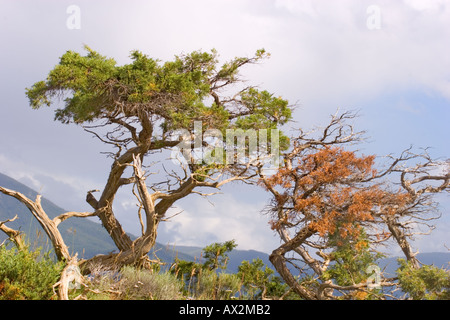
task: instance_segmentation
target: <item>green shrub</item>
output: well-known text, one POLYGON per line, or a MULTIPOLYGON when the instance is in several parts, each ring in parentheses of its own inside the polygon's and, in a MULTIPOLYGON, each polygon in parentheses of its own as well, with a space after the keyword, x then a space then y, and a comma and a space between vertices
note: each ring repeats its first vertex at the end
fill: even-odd
POLYGON ((282 278, 274 275, 275 272, 264 264, 262 260, 259 258, 254 260, 250 263, 249 261, 242 261, 240 266, 238 268, 238 274, 239 279, 242 279, 241 299, 258 300, 268 298, 272 298, 277 299, 281 297, 284 299, 298 299, 298 296, 293 292, 288 292, 289 288, 287 284, 283 283, 282 278))
POLYGON ((53 295, 52 287, 58 280, 63 267, 62 263, 56 263, 50 258, 48 254, 42 255, 39 249, 33 251, 27 250, 19 250, 14 247, 9 249, 4 246, 0 246, 0 300, 45 300, 50 299, 53 295))
POLYGON ((450 272, 447 270, 439 268, 435 266, 425 265, 418 269, 414 269, 411 264, 403 259, 398 260, 400 266, 397 270, 397 274, 402 291, 409 295, 410 298, 414 300, 450 300, 450 272))

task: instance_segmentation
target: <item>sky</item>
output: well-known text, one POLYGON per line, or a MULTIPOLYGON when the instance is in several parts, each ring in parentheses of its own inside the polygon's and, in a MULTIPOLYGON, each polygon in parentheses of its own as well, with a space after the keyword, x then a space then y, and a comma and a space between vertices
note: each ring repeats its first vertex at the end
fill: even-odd
MULTIPOLYGON (((395 1, 359 0, 228 0, 88 1, 0 0, 0 106, 0 171, 33 188, 66 210, 85 211, 90 209, 84 200, 87 190, 100 189, 105 184, 111 161, 98 151, 105 151, 103 145, 79 127, 53 121, 53 108, 31 110, 24 89, 44 78, 67 50, 82 52, 84 43, 104 55, 114 58, 120 65, 130 62, 130 52, 137 49, 154 58, 169 60, 175 55, 192 51, 217 49, 223 61, 239 56, 252 56, 259 48, 265 48, 271 55, 270 59, 244 70, 243 75, 251 84, 257 85, 298 105, 289 129, 306 129, 327 124, 330 115, 339 110, 359 110, 360 117, 355 121, 355 129, 367 131, 367 142, 359 147, 366 154, 398 154, 411 145, 417 148, 430 147, 430 153, 434 158, 449 159, 448 125, 450 118, 450 0, 399 0, 395 1)), ((268 225, 268 217, 260 213, 269 200, 269 195, 262 190, 234 184, 225 186, 220 194, 207 199, 194 195, 182 200, 170 213, 182 213, 160 225, 158 241, 164 244, 204 246, 213 242, 235 239, 239 249, 251 249, 270 252, 280 244, 268 225)), ((421 252, 447 251, 445 244, 450 247, 449 196, 442 197, 442 218, 431 236, 417 238, 413 247, 421 252)), ((127 231, 138 235, 139 229, 134 199, 123 192, 117 196, 115 209, 121 222, 127 231)))

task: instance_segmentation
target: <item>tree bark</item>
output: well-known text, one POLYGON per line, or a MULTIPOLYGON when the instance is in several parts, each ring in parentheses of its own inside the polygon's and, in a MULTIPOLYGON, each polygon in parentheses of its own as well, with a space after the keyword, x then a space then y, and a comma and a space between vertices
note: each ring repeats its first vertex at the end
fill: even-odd
POLYGON ((269 257, 269 259, 277 271, 281 276, 286 283, 299 295, 303 298, 307 300, 318 300, 315 294, 306 288, 300 285, 294 277, 286 265, 286 261, 285 254, 292 251, 303 243, 307 239, 315 233, 309 228, 309 225, 307 225, 293 238, 285 243, 275 250, 272 253, 269 257))
POLYGON ((78 267, 78 262, 77 255, 73 256, 67 263, 61 274, 60 279, 57 283, 53 285, 53 291, 58 286, 58 296, 60 300, 69 300, 68 292, 72 285, 76 287, 83 284, 83 278, 78 267))
POLYGON ((416 255, 413 251, 403 231, 399 228, 399 224, 394 217, 387 217, 386 222, 389 230, 403 252, 406 258, 412 265, 414 269, 420 269, 420 264, 415 255, 416 255))
POLYGON ((17 214, 14 218, 5 220, 0 222, 0 230, 3 231, 16 246, 19 250, 23 250, 25 248, 25 244, 23 240, 22 234, 19 230, 15 230, 6 226, 5 223, 14 221, 18 218, 17 214))

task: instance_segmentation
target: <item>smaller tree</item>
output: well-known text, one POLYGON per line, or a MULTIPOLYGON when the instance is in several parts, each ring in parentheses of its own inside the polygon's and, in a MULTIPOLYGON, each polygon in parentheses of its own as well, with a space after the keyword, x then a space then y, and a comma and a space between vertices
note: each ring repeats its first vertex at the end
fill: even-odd
POLYGON ((237 247, 235 240, 230 240, 232 241, 227 241, 223 243, 214 243, 208 246, 203 249, 203 257, 206 261, 203 263, 203 267, 211 270, 217 270, 218 268, 225 269, 228 263, 229 258, 228 253, 232 251, 233 249, 237 247))
MULTIPOLYGON (((382 254, 371 251, 369 240, 363 229, 356 238, 348 237, 341 237, 339 231, 329 235, 329 244, 331 251, 330 258, 333 262, 323 274, 322 279, 326 281, 331 279, 337 285, 343 288, 357 284, 367 284, 374 272, 381 270, 373 270, 376 265, 377 260, 383 257, 382 254)), ((361 290, 355 290, 352 294, 348 295, 349 298, 362 299, 369 299, 377 296, 379 288, 375 282, 374 288, 361 288, 361 290)))
POLYGON ((237 293, 240 289, 240 283, 238 277, 234 274, 228 274, 224 272, 219 272, 219 269, 223 270, 226 269, 228 262, 228 253, 234 249, 237 245, 234 240, 221 243, 214 243, 206 247, 202 250, 202 254, 205 260, 202 264, 197 262, 181 260, 177 259, 170 270, 185 283, 184 293, 198 299, 202 298, 213 299, 229 299, 237 293))
POLYGON ((298 296, 291 292, 290 288, 284 283, 280 277, 274 275, 275 271, 265 265, 262 260, 258 258, 253 260, 251 263, 248 261, 242 261, 241 265, 239 266, 237 275, 241 279, 242 285, 241 291, 243 291, 242 296, 244 299, 257 300, 267 300, 298 299, 298 296))
POLYGON ((441 269, 435 266, 429 266, 425 265, 419 268, 414 268, 413 264, 402 259, 399 259, 400 266, 397 272, 400 287, 407 297, 414 300, 450 300, 450 274, 448 270, 441 269))

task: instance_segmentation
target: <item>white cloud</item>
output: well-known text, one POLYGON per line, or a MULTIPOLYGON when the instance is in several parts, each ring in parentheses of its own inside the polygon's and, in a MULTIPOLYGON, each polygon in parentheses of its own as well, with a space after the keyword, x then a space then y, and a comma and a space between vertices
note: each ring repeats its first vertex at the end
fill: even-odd
POLYGON ((369 99, 383 93, 414 85, 434 90, 449 97, 448 81, 450 66, 450 59, 446 53, 450 48, 450 18, 449 1, 444 10, 433 12, 417 12, 398 2, 379 2, 381 18, 381 30, 369 30, 366 24, 368 17, 366 10, 371 3, 362 1, 346 1, 344 6, 341 2, 321 1, 314 1, 314 11, 309 1, 279 1, 274 2, 279 6, 284 6, 293 12, 315 12, 312 20, 299 16, 295 19, 288 19, 283 29, 276 35, 278 42, 271 38, 267 39, 269 44, 276 44, 276 50, 273 54, 274 63, 271 72, 277 87, 288 92, 290 96, 310 104, 324 101, 335 104, 333 108, 342 103, 351 104, 364 98, 369 99))
POLYGON ((226 194, 211 197, 214 206, 209 203, 206 199, 200 198, 192 198, 167 214, 169 216, 175 212, 184 211, 167 222, 161 223, 159 233, 162 239, 167 239, 171 244, 200 246, 201 247, 214 242, 223 242, 229 240, 235 239, 239 249, 252 249, 266 252, 270 252, 277 247, 277 240, 274 236, 268 224, 268 218, 260 213, 264 205, 262 202, 253 204, 245 203, 236 196, 226 194))
POLYGON ((305 14, 314 18, 317 17, 317 13, 315 8, 314 5, 314 1, 308 0, 304 1, 288 0, 275 0, 275 7, 278 8, 283 8, 294 14, 305 14))
POLYGON ((420 0, 404 0, 404 3, 410 6, 414 9, 418 11, 429 11, 433 13, 439 12, 441 8, 442 9, 449 4, 447 0, 426 0, 428 1, 420 0))

